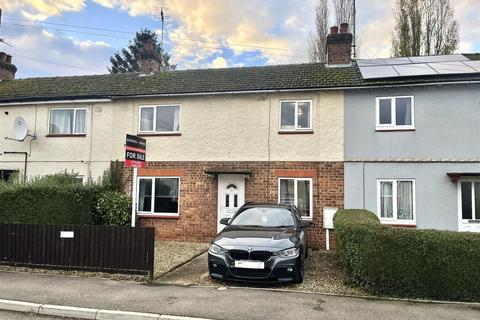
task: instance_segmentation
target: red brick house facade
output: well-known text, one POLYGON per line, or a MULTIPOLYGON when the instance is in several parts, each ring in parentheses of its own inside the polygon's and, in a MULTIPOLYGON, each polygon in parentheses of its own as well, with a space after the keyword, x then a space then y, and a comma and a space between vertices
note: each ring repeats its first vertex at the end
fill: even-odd
MULTIPOLYGON (((148 162, 146 168, 139 170, 138 174, 140 178, 144 176, 167 177, 175 176, 180 177, 180 183, 179 212, 178 217, 138 217, 139 225, 146 226, 154 226, 156 230, 156 238, 163 240, 211 241, 217 233, 218 187, 217 175, 224 173, 232 173, 241 172, 245 177, 245 202, 261 202, 278 203, 278 178, 312 178, 313 213, 312 222, 308 235, 310 246, 316 248, 325 248, 325 231, 323 227, 323 207, 343 207, 343 162, 244 162, 227 162, 205 161, 194 162, 184 161, 173 162, 148 162)), ((131 170, 125 170, 126 174, 131 187, 131 170)), ((333 233, 330 233, 331 243, 333 242, 333 233)))

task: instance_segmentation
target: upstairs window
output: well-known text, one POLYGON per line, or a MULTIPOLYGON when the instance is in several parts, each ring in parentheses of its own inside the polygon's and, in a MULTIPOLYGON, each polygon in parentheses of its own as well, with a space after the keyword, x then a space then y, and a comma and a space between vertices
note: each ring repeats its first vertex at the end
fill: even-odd
POLYGON ((139 118, 139 133, 180 133, 180 106, 176 105, 164 105, 162 106, 146 106, 140 107, 139 118))
POLYGON ((294 101, 280 101, 280 131, 312 131, 312 115, 311 108, 312 102, 309 100, 298 100, 294 101))
POLYGON ((380 97, 376 99, 376 130, 410 130, 414 129, 414 100, 413 96, 403 96, 401 97, 380 97))
POLYGON ((378 216, 383 223, 392 224, 415 224, 415 180, 399 180, 393 179, 391 180, 378 180, 378 190, 377 194, 378 208, 378 216))
POLYGON ((56 135, 72 135, 85 134, 86 130, 86 109, 82 108, 72 108, 68 109, 50 109, 49 126, 49 134, 56 135))

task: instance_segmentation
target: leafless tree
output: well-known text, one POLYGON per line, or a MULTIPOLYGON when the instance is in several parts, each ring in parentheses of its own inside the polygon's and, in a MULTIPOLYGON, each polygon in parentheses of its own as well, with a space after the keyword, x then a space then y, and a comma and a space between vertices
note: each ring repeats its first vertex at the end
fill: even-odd
POLYGON ((337 25, 339 25, 343 23, 348 23, 351 31, 351 27, 352 28, 354 20, 354 13, 353 0, 332 0, 335 14, 336 21, 337 25))
POLYGON ((319 0, 315 10, 315 32, 311 36, 309 40, 309 53, 311 62, 319 62, 324 63, 326 60, 327 52, 326 47, 326 43, 328 32, 329 11, 328 4, 328 0, 319 0))
POLYGON ((408 56, 450 54, 454 52, 458 47, 459 38, 458 29, 458 24, 454 17, 454 13, 449 0, 397 0, 394 10, 394 16, 396 21, 393 34, 392 49, 394 56, 408 56))

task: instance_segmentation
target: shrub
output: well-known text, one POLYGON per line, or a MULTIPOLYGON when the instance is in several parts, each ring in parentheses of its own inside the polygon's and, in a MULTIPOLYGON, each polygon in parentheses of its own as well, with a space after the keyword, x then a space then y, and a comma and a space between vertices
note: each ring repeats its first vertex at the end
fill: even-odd
POLYGON ((98 223, 110 225, 125 226, 129 226, 131 219, 131 198, 123 193, 111 191, 106 191, 101 193, 96 203, 95 210, 95 219, 98 223))
POLYGON ((363 210, 339 210, 334 218, 335 234, 338 251, 344 271, 349 281, 373 293, 405 297, 423 298, 449 300, 480 301, 480 234, 471 233, 431 230, 423 230, 395 227, 390 227, 381 225, 376 215, 371 212, 363 210))
POLYGON ((77 184, 55 184, 43 181, 39 183, 13 184, 4 184, 0 185, 0 223, 20 223, 43 224, 92 224, 92 218, 91 214, 96 196, 96 188, 91 186, 85 186, 77 184))

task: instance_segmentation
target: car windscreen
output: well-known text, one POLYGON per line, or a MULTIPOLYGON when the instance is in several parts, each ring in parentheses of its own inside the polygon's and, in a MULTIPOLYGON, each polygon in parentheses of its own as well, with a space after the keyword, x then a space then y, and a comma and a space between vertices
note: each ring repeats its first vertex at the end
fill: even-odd
POLYGON ((294 219, 291 211, 285 208, 267 207, 255 207, 253 208, 249 208, 241 212, 235 217, 231 223, 231 225, 242 226, 250 226, 273 227, 287 227, 294 226, 294 219))

